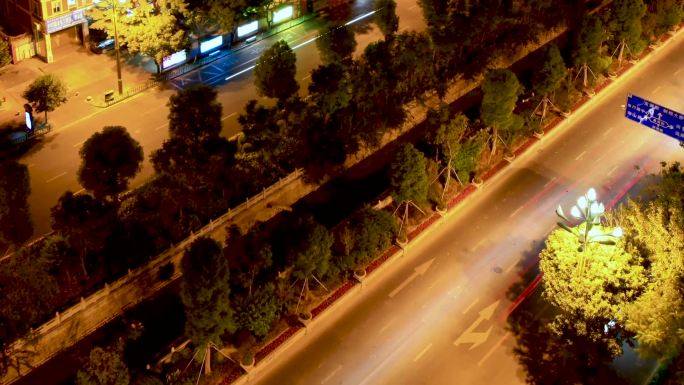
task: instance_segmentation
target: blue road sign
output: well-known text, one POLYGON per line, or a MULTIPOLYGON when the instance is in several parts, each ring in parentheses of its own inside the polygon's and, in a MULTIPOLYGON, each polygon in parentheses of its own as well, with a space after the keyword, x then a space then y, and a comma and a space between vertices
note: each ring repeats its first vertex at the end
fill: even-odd
POLYGON ((684 141, 684 114, 669 109, 634 95, 628 93, 625 116, 629 119, 676 139, 680 141, 684 141))

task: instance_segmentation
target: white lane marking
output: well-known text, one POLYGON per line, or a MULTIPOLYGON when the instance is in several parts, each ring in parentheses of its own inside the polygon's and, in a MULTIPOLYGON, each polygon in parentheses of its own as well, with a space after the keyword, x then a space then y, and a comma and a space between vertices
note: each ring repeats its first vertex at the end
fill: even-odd
POLYGON ((311 74, 310 74, 306 76, 302 78, 301 77, 301 81, 303 81, 311 77, 311 74))
POLYGON ((73 193, 75 194, 72 195, 78 195, 86 190, 83 188, 81 188, 81 189, 73 193))
POLYGON ((545 187, 546 187, 552 183, 555 182, 556 178, 557 180, 557 176, 555 176, 547 182, 544 186, 545 187))
POLYGON ((602 136, 604 137, 608 135, 608 134, 613 128, 614 127, 609 127, 603 134, 602 136))
POLYGON ((463 310, 462 314, 465 314, 472 309, 473 305, 474 307, 476 303, 479 302, 480 298, 478 297, 467 306, 466 309, 463 310))
POLYGON ((482 365, 487 358, 492 354, 493 354, 496 349, 511 335, 508 331, 502 338, 497 341, 494 345, 478 362, 478 366, 482 366, 482 365))
POLYGON ((454 298, 457 298, 458 295, 463 292, 463 288, 460 285, 455 288, 449 291, 448 294, 450 296, 454 298))
POLYGON ((72 147, 75 148, 82 146, 86 140, 82 140, 84 141, 81 141, 73 145, 72 147))
POLYGON ((509 272, 512 271, 515 266, 517 266, 518 262, 519 261, 515 261, 505 270, 505 274, 511 273, 509 272))
POLYGON ((659 86, 655 88, 651 93, 653 95, 655 95, 662 87, 663 86, 659 86))
POLYGON ((585 150, 576 157, 575 160, 579 160, 587 151, 585 150))
POLYGON ((678 69, 678 70, 674 72, 674 75, 677 75, 681 72, 682 68, 678 69))
POLYGON ((155 128, 154 131, 157 131, 162 128, 167 126, 168 124, 169 123, 165 123, 155 128))
POLYGON ((417 6, 417 4, 416 4, 412 5, 412 6, 408 8, 408 10, 412 10, 416 8, 417 6))
POLYGON ((232 113, 228 115, 227 115, 220 120, 223 121, 235 115, 237 113, 235 112, 232 113))
POLYGON ((618 166, 616 165, 606 174, 609 176, 616 170, 618 166))
POLYGON ((321 381, 321 384, 324 384, 334 376, 342 367, 343 366, 339 365, 321 381))
POLYGON ((416 362, 431 348, 432 344, 431 342, 430 344, 423 349, 413 360, 413 362, 416 362))
POLYGON ((45 181, 45 183, 50 183, 50 182, 55 180, 60 177, 66 175, 66 172, 62 172, 62 173, 55 176, 45 181))
POLYGON ((515 216, 519 211, 523 209, 523 206, 522 205, 519 207, 513 212, 509 215, 509 218, 511 218, 515 216))
POLYGON ((379 334, 383 333, 393 322, 394 320, 394 318, 387 323, 379 330, 379 334))

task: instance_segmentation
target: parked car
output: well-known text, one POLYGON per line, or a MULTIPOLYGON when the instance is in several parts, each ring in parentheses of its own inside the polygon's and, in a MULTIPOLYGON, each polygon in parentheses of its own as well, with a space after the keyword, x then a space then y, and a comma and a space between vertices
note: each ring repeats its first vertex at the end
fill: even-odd
POLYGON ((91 42, 90 46, 90 50, 94 53, 99 54, 112 50, 115 48, 115 40, 112 38, 107 38, 109 39, 105 39, 98 42, 91 42))

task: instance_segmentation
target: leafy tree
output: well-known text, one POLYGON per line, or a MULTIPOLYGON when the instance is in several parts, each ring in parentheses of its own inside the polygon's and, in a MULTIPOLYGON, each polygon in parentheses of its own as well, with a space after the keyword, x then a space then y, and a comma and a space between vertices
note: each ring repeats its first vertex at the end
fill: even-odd
POLYGON ((480 118, 485 125, 492 128, 492 154, 496 153, 496 145, 497 139, 501 139, 498 131, 506 131, 510 134, 521 128, 523 122, 521 118, 513 113, 517 103, 519 95, 524 91, 516 76, 513 72, 507 69, 497 69, 491 71, 486 75, 481 87, 484 93, 480 109, 480 118))
POLYGON ((128 368, 122 360, 120 353, 111 349, 104 349, 100 347, 95 347, 90 352, 88 361, 82 369, 77 372, 76 385, 128 385, 130 381, 128 368))
POLYGON ((47 123, 47 112, 53 111, 66 101, 66 87, 62 81, 54 75, 50 74, 45 74, 35 79, 27 88, 22 95, 28 102, 32 104, 34 109, 38 112, 45 112, 45 119, 47 123))
POLYGON ((154 58, 157 64, 161 64, 163 58, 186 47, 187 43, 186 31, 181 26, 180 20, 190 15, 184 0, 159 0, 152 2, 126 0, 122 2, 113 0, 99 2, 89 10, 89 16, 95 21, 91 24, 91 28, 102 30, 106 32, 108 36, 114 37, 114 26, 113 17, 116 13, 117 29, 120 45, 125 45, 130 53, 141 53, 154 58))
POLYGON ((218 102, 216 89, 207 85, 201 84, 185 88, 170 97, 167 105, 169 108, 169 129, 170 137, 183 140, 187 144, 200 143, 210 139, 215 139, 219 137, 222 127, 221 123, 222 105, 218 102))
POLYGON ((4 66, 10 63, 12 59, 12 57, 10 51, 10 47, 8 43, 5 39, 0 38, 0 67, 4 66))
POLYGON ((405 144, 398 152, 390 166, 390 192, 395 202, 400 204, 409 201, 419 204, 427 201, 428 184, 426 166, 426 161, 424 155, 411 144, 405 144))
POLYGON ((603 65, 601 57, 601 52, 604 30, 603 24, 598 16, 594 15, 585 15, 582 20, 577 34, 574 39, 574 48, 572 54, 573 62, 576 69, 582 71, 583 77, 582 83, 586 89, 588 85, 588 74, 589 70, 595 72, 603 70, 603 65))
POLYGON ((79 152, 82 159, 82 163, 78 173, 79 181, 86 189, 90 190, 97 199, 110 198, 128 189, 128 181, 140 170, 143 159, 143 150, 139 143, 129 135, 125 128, 120 126, 106 126, 103 130, 92 135, 84 144, 79 152))
POLYGON ((557 229, 550 234, 546 241, 545 249, 540 253, 540 269, 543 274, 543 296, 560 311, 554 322, 555 329, 560 333, 571 332, 593 340, 610 342, 614 351, 619 353, 620 347, 615 341, 624 329, 627 306, 636 299, 646 282, 646 277, 641 258, 626 250, 624 242, 620 240, 613 246, 591 243, 585 245, 583 251, 578 251, 580 244, 577 236, 562 229, 557 229), (604 329, 610 320, 616 322, 615 327, 608 330, 604 329))
POLYGON ((666 208, 658 201, 638 204, 631 201, 615 212, 612 219, 624 227, 624 238, 628 248, 645 259, 648 270, 648 280, 644 290, 634 302, 628 304, 625 309, 627 320, 624 328, 635 334, 635 338, 639 341, 638 350, 641 355, 662 359, 676 353, 684 341, 684 288, 681 284, 684 280, 684 230, 678 222, 682 215, 678 208, 666 208))
POLYGON ((207 353, 205 360, 207 372, 211 372, 210 363, 210 344, 220 344, 219 337, 226 332, 234 332, 236 328, 230 301, 229 271, 228 260, 224 255, 221 246, 211 238, 201 237, 193 242, 186 251, 181 262, 182 277, 181 288, 181 298, 184 306, 186 318, 185 333, 199 349, 206 349, 207 353))
POLYGON ((274 321, 277 317, 279 312, 279 305, 275 290, 275 286, 271 283, 267 283, 266 285, 256 290, 255 294, 245 297, 237 308, 237 319, 240 326, 248 330, 256 337, 263 337, 267 335, 274 321))
POLYGON ((302 280, 304 287, 304 298, 308 299, 309 294, 310 280, 312 278, 320 283, 320 279, 324 279, 330 267, 331 249, 334 240, 328 229, 310 219, 302 221, 299 225, 303 231, 299 233, 302 234, 296 242, 295 247, 291 252, 291 259, 293 268, 292 275, 298 280, 302 280))
POLYGON ((321 60, 324 65, 330 65, 335 64, 344 65, 349 63, 356 48, 357 44, 355 37, 354 31, 346 25, 343 24, 339 25, 333 25, 329 26, 319 39, 315 40, 320 54, 321 60))
POLYGON ((295 94, 298 90, 299 86, 295 78, 296 74, 296 56, 289 46, 284 40, 280 40, 267 49, 263 53, 257 61, 254 71, 255 85, 259 95, 284 100, 295 94))
POLYGON ((182 207, 205 217, 212 216, 226 208, 228 187, 226 183, 232 166, 234 150, 228 141, 220 136, 222 107, 218 100, 216 91, 209 86, 201 85, 181 90, 169 99, 169 139, 165 141, 160 149, 152 153, 151 160, 157 174, 169 182, 168 187, 178 195, 176 198, 182 207))
POLYGON ((102 250, 112 228, 111 209, 88 194, 74 195, 71 191, 67 191, 60 198, 56 206, 52 207, 52 229, 64 235, 72 246, 78 250, 81 266, 84 276, 88 278, 86 259, 90 252, 102 250))
POLYGON ((31 191, 30 184, 28 167, 22 164, 12 161, 7 160, 0 163, 0 241, 14 245, 18 245, 23 243, 29 239, 33 232, 33 226, 29 209, 28 198, 31 191))
POLYGON ((351 235, 345 246, 346 250, 336 263, 341 270, 348 270, 367 263, 371 261, 376 255, 380 251, 387 249, 398 232, 398 225, 394 216, 389 212, 382 210, 376 210, 369 206, 365 206, 352 215, 348 224, 345 228, 351 235))
POLYGON ((481 159, 482 154, 485 148, 489 138, 488 133, 484 130, 480 130, 463 141, 455 152, 452 161, 452 166, 456 171, 462 184, 470 181, 472 175, 474 175, 481 159))
POLYGON ((386 40, 391 40, 398 30, 399 23, 399 19, 396 14, 396 2, 393 0, 380 0, 376 2, 376 6, 375 22, 384 36, 386 40))
POLYGON ((439 77, 434 70, 433 58, 434 54, 431 42, 426 34, 413 31, 409 31, 400 33, 393 38, 391 49, 392 64, 390 71, 398 80, 396 92, 398 100, 402 103, 408 103, 415 99, 421 100, 425 93, 433 89, 439 89, 446 80, 439 77), (415 68, 420 68, 419 72, 415 68))
POLYGON ((23 336, 31 328, 43 322, 49 317, 49 311, 54 308, 59 288, 55 278, 52 274, 54 263, 49 256, 45 256, 37 247, 30 247, 19 250, 16 256, 5 261, 0 266, 0 290, 3 294, 0 298, 0 340, 13 340, 23 336))
POLYGON ((653 0, 648 2, 646 14, 642 20, 642 25, 645 36, 650 37, 654 35, 660 35, 678 25, 684 17, 684 4, 682 4, 681 0, 653 0))
POLYGON ((567 69, 559 50, 555 44, 552 43, 547 46, 545 58, 544 62, 539 70, 534 73, 532 80, 532 88, 542 102, 543 106, 542 111, 542 120, 546 113, 549 96, 554 93, 560 86, 567 73, 567 69))
POLYGON ((641 51, 645 45, 642 36, 642 29, 641 20, 646 12, 646 6, 642 0, 616 0, 612 9, 613 11, 609 26, 613 34, 614 39, 619 50, 618 57, 618 62, 621 63, 626 45, 631 52, 637 53, 641 51))
POLYGON ((312 71, 311 76, 311 82, 308 88, 310 96, 314 102, 321 110, 324 115, 324 120, 326 123, 330 120, 330 116, 337 111, 345 108, 349 105, 351 98, 351 94, 349 74, 342 65, 335 63, 320 66, 312 71))

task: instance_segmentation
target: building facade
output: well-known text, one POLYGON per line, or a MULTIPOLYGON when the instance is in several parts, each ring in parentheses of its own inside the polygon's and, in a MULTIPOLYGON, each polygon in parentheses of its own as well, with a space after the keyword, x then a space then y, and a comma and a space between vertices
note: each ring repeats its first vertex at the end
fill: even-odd
POLYGON ((92 5, 92 0, 0 0, 0 22, 3 27, 4 34, 8 36, 16 36, 27 35, 31 37, 32 50, 26 48, 26 39, 15 39, 17 42, 16 47, 11 38, 13 58, 15 62, 23 59, 32 51, 33 55, 38 55, 49 63, 54 61, 56 48, 77 44, 87 45, 88 39, 88 22, 86 18, 86 9, 92 5))

